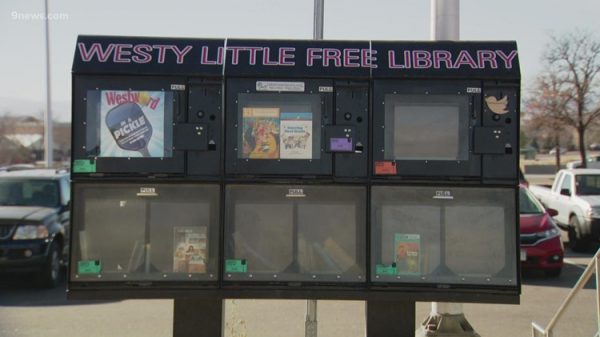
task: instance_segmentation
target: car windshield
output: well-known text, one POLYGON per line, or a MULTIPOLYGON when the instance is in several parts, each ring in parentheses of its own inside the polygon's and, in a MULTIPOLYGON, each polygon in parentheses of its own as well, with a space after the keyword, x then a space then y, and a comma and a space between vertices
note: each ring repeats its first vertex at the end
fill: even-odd
POLYGON ((576 195, 600 195, 600 175, 583 174, 585 175, 576 175, 576 195))
POLYGON ((60 203, 59 191, 57 181, 51 180, 46 180, 32 179, 28 180, 10 179, 0 179, 0 206, 32 206, 57 207, 60 203))
POLYGON ((519 196, 519 200, 520 214, 543 214, 543 209, 539 202, 535 198, 526 188, 520 188, 519 196))

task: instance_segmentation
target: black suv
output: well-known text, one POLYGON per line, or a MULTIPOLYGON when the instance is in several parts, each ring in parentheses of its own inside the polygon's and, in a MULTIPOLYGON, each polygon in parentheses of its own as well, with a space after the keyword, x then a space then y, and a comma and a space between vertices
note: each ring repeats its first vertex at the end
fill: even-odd
POLYGON ((68 172, 46 169, 32 169, 0 172, 0 277, 7 277, 8 273, 29 272, 34 272, 38 275, 36 280, 39 285, 47 287, 54 287, 59 283, 61 274, 61 265, 65 262, 68 251, 70 189, 68 172))

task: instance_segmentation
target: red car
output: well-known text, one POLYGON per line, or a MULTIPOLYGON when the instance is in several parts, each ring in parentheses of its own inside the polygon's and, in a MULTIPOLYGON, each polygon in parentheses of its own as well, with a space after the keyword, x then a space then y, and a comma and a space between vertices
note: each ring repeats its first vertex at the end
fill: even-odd
POLYGON ((559 213, 553 209, 545 209, 526 187, 521 186, 519 195, 520 211, 520 257, 522 270, 535 269, 544 271, 546 275, 556 277, 560 275, 563 266, 564 248, 561 241, 560 230, 551 218, 559 213))

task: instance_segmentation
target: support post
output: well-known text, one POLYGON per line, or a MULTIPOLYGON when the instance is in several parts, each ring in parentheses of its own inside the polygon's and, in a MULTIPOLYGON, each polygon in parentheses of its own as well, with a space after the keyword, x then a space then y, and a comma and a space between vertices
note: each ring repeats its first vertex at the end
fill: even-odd
POLYGON ((324 15, 324 0, 314 0, 314 11, 313 34, 313 40, 322 40, 323 38, 324 15))
POLYGON ((431 40, 449 40, 456 41, 460 39, 459 35, 460 25, 459 27, 460 19, 460 5, 459 7, 460 0, 431 0, 430 35, 431 40))
POLYGON ((317 300, 307 300, 307 311, 305 325, 305 337, 315 337, 318 335, 317 326, 318 328, 317 317, 317 300))
POLYGON ((417 331, 415 336, 422 337, 481 337, 474 330, 464 316, 462 303, 450 303, 432 302, 432 310, 430 314, 417 331))
POLYGON ((596 288, 596 299, 597 319, 597 330, 599 334, 600 332, 600 280, 600 255, 596 253, 595 258, 595 266, 596 288))
POLYGON ((178 299, 174 299, 174 306, 173 331, 173 337, 218 337, 222 336, 223 312, 223 300, 220 299, 212 300, 178 299))
POLYGON ((415 335, 415 301, 366 301, 366 336, 371 337, 411 337, 415 335))
MULTIPOLYGON (((318 325, 317 320, 317 300, 307 300, 307 306, 305 326, 305 337, 318 337, 317 329, 318 325)), ((313 33, 313 40, 323 40, 324 12, 324 0, 314 0, 314 10, 313 33)))
MULTIPOLYGON (((44 113, 44 122, 45 126, 44 131, 44 154, 45 166, 49 168, 53 168, 53 126, 51 108, 51 80, 50 55, 49 32, 49 20, 44 20, 45 24, 46 69, 46 109, 44 113)), ((48 16, 48 0, 45 0, 45 12, 47 18, 48 16)))
MULTIPOLYGON (((417 331, 415 335, 419 337, 479 337, 465 318, 463 311, 462 303, 448 303, 432 302, 432 309, 430 314, 417 331)), ((430 34, 431 40, 451 40, 455 41, 459 40, 460 22, 460 0, 431 0, 430 34)))

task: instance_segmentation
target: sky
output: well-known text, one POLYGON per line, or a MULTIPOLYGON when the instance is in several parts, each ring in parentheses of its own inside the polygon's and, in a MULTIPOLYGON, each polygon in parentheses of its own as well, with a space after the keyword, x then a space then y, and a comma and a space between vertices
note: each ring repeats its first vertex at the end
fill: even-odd
MULTIPOLYGON (((164 1, 148 0, 48 0, 50 13, 51 83, 52 112, 55 120, 70 121, 71 69, 76 39, 78 34, 103 35, 184 37, 311 39, 313 35, 313 0, 292 1, 288 0, 245 0, 195 1, 173 0, 164 1)), ((460 0, 460 40, 516 40, 518 45, 523 87, 525 91, 541 68, 541 56, 552 35, 560 35, 577 30, 586 30, 600 38, 600 0, 496 0, 460 0)), ((0 114, 40 116, 45 106, 45 54, 44 21, 36 14, 44 12, 44 0, 0 0, 0 114)), ((324 0, 324 39, 361 40, 430 40, 430 0, 324 0)))

